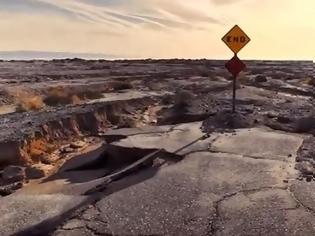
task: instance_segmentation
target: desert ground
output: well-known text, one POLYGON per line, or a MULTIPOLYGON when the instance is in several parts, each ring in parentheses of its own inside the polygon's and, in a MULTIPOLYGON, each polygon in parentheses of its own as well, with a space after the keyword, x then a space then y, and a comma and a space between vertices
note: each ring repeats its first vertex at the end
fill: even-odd
POLYGON ((232 113, 232 80, 222 60, 120 60, 114 61, 98 60, 66 59, 64 60, 0 61, 0 235, 11 235, 210 235, 224 236, 237 235, 302 235, 315 235, 315 71, 313 61, 245 61, 247 68, 237 79, 236 113, 232 113))

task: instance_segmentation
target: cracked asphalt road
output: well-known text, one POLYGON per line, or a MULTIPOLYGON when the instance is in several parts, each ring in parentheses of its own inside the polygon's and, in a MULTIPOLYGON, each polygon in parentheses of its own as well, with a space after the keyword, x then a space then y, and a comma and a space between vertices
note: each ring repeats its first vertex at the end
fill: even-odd
MULTIPOLYGON (((100 200, 84 209, 67 220, 52 234, 57 236, 72 235, 215 235, 224 236, 237 235, 241 236, 246 235, 302 235, 315 235, 315 219, 314 215, 315 203, 314 182, 308 183, 296 180, 297 174, 294 168, 294 164, 297 151, 302 144, 304 137, 300 135, 278 132, 265 128, 236 130, 236 134, 215 134, 208 139, 199 142, 186 150, 185 159, 175 164, 165 165, 158 170, 149 169, 114 183, 105 190, 104 195, 100 200), (249 147, 245 152, 242 142, 249 147)), ((170 153, 179 142, 186 143, 190 136, 197 135, 198 122, 181 126, 180 133, 176 128, 173 132, 167 134, 171 139, 153 132, 144 134, 128 131, 133 135, 115 143, 116 145, 152 148, 168 143, 170 153)))
MULTIPOLYGON (((297 181, 297 174, 294 168, 297 150, 299 149, 298 159, 302 164, 299 169, 308 180, 315 178, 314 137, 306 137, 292 133, 306 132, 311 135, 315 135, 314 108, 314 63, 310 61, 283 62, 269 61, 247 61, 248 68, 240 78, 237 91, 237 119, 232 118, 233 127, 246 128, 230 133, 214 133, 209 137, 178 153, 184 160, 169 160, 173 155, 155 160, 154 165, 122 180, 111 183, 104 191, 88 196, 82 194, 109 180, 103 175, 111 173, 106 163, 94 163, 95 170, 87 166, 104 154, 105 150, 103 145, 84 154, 77 155, 54 175, 31 183, 9 196, 0 198, 0 235, 107 235, 290 235, 314 235, 314 217, 315 205, 314 182, 297 181), (73 170, 80 165, 83 169, 73 170)), ((84 98, 83 104, 52 107, 48 105, 42 111, 8 114, 1 117, 3 144, 17 140, 28 143, 28 137, 38 137, 37 128, 46 123, 52 134, 45 138, 54 140, 61 136, 72 138, 72 132, 86 134, 95 129, 94 124, 98 117, 105 122, 106 129, 97 130, 98 136, 111 135, 119 152, 124 148, 127 154, 114 157, 133 158, 129 152, 134 148, 143 154, 142 149, 164 149, 171 154, 202 135, 200 130, 201 122, 173 125, 174 124, 203 120, 203 131, 220 131, 231 126, 226 117, 231 105, 231 82, 223 61, 191 60, 90 61, 70 60, 19 62, 0 62, 3 89, 0 104, 9 105, 14 102, 15 90, 20 89, 46 97, 51 88, 62 86, 67 91, 78 94, 82 90, 100 91, 105 98, 95 99, 84 98), (120 82, 134 89, 122 92, 120 82), (76 116, 74 124, 68 125, 68 117, 76 116), (148 123, 155 125, 171 124, 168 126, 141 126, 148 123), (130 127, 139 126, 135 129, 118 129, 118 127, 130 127), (91 111, 96 119, 89 120, 91 111), (186 104, 183 110, 180 104, 186 104), (107 128, 116 129, 108 132, 107 128)))

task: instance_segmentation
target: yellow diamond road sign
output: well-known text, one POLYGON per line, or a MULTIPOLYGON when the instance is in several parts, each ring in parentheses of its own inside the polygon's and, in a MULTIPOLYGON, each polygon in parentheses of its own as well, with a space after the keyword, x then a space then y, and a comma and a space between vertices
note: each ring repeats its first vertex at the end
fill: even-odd
POLYGON ((235 25, 222 39, 223 41, 235 54, 239 52, 244 46, 250 42, 250 39, 241 28, 237 25, 235 25))

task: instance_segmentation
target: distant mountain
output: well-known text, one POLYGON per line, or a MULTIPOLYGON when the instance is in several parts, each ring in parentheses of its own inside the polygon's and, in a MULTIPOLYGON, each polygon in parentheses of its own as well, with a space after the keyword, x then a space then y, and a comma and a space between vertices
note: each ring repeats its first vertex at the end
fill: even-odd
POLYGON ((60 52, 38 51, 0 51, 0 59, 5 60, 30 60, 39 59, 46 60, 59 59, 72 58, 93 59, 113 59, 118 58, 112 55, 88 53, 82 53, 60 52))

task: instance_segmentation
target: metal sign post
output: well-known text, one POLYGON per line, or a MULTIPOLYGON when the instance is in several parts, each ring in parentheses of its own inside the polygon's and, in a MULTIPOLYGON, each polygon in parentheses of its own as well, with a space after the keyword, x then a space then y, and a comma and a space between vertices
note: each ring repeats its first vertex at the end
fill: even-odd
POLYGON ((230 73, 232 74, 233 78, 233 89, 232 106, 233 104, 232 112, 235 113, 236 109, 236 86, 237 78, 238 74, 246 68, 246 66, 237 56, 237 54, 235 54, 233 58, 225 64, 225 66, 230 73))
POLYGON ((244 46, 250 42, 250 39, 239 26, 235 25, 222 39, 222 40, 234 53, 234 57, 229 61, 225 64, 225 66, 229 72, 233 75, 233 86, 232 107, 232 112, 235 113, 236 111, 236 86, 237 78, 238 74, 246 68, 246 65, 238 58, 237 54, 244 46))
POLYGON ((232 113, 235 113, 236 111, 236 82, 237 76, 233 76, 233 90, 232 105, 232 113))

